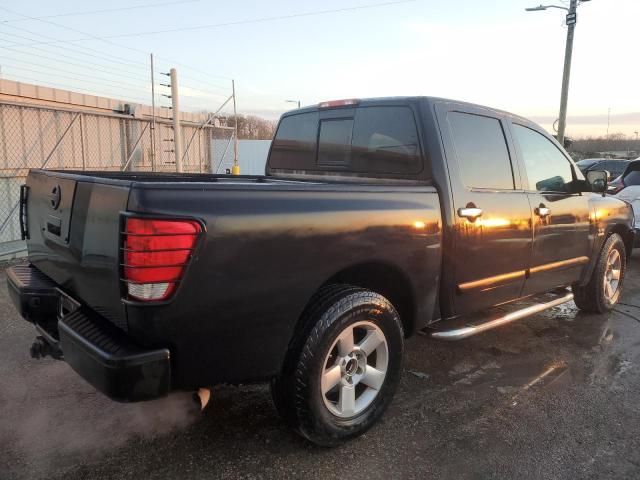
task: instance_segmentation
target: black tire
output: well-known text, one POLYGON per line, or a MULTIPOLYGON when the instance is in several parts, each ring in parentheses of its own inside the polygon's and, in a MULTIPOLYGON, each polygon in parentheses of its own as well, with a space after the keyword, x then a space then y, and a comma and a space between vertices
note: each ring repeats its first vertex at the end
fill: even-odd
POLYGON ((280 415, 294 429, 313 443, 324 446, 333 446, 364 433, 380 418, 391 402, 399 381, 402 365, 404 342, 403 328, 398 314, 392 304, 381 295, 361 288, 345 285, 331 285, 324 288, 317 294, 303 314, 303 327, 293 341, 281 375, 272 381, 271 387, 273 400, 280 415), (364 321, 373 324, 383 333, 388 352, 385 378, 368 407, 347 419, 334 415, 327 406, 321 388, 321 378, 325 368, 325 361, 340 334, 350 326, 364 321))
POLYGON ((620 235, 613 233, 607 239, 602 248, 594 269, 588 283, 583 286, 575 285, 571 288, 574 294, 574 301, 580 310, 591 313, 605 313, 611 311, 619 300, 623 286, 626 269, 626 250, 624 242, 620 235), (620 276, 617 288, 614 295, 609 298, 605 293, 605 276, 607 272, 607 261, 612 250, 617 250, 621 260, 620 276))
POLYGON ((296 363, 304 346, 306 339, 315 325, 313 321, 326 310, 328 305, 336 295, 345 293, 349 291, 361 291, 356 287, 337 284, 333 284, 324 287, 315 294, 302 314, 302 328, 292 340, 280 375, 271 379, 270 388, 273 403, 279 416, 288 426, 297 430, 293 397, 289 394, 292 388, 296 363))

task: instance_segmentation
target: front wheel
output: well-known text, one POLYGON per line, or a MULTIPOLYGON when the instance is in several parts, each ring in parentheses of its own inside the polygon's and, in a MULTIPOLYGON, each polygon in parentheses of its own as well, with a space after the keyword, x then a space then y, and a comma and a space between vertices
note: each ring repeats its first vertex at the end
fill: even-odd
POLYGON ((320 292, 315 305, 310 307, 304 320, 310 329, 292 350, 281 376, 272 383, 273 397, 279 412, 307 439, 320 445, 330 446, 362 434, 378 420, 389 405, 395 392, 400 377, 403 349, 403 331, 399 316, 389 301, 377 293, 349 286, 328 286, 327 292, 320 292))
POLYGON ((595 313, 604 313, 611 311, 620 298, 626 269, 626 252, 625 245, 621 236, 614 233, 608 237, 603 246, 589 282, 584 286, 574 285, 572 288, 576 305, 583 311, 595 313))

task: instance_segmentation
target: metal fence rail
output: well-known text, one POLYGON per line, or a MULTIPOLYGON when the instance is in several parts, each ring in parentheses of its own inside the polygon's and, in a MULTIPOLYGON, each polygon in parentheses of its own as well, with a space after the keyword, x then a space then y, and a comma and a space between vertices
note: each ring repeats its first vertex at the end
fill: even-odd
MULTIPOLYGON (((142 118, 114 113, 103 113, 7 102, 0 102, 0 258, 24 249, 24 243, 20 241, 18 214, 19 189, 30 168, 64 169, 71 170, 145 171, 175 172, 174 136, 172 122, 169 118, 156 118, 155 128, 151 128, 151 119, 142 118), (150 141, 153 134, 155 142, 150 141)), ((218 167, 213 159, 220 157, 214 152, 213 139, 231 139, 234 130, 205 123, 182 122, 182 145, 188 145, 184 154, 182 167, 184 172, 213 172, 218 167)))

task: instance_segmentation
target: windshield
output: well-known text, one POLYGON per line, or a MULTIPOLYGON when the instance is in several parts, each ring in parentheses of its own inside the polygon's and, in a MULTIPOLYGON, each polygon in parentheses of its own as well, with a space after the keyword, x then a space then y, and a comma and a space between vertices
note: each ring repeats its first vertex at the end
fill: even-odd
POLYGON ((584 159, 586 160, 581 160, 575 163, 582 170, 586 169, 600 161, 601 160, 593 159, 584 159))

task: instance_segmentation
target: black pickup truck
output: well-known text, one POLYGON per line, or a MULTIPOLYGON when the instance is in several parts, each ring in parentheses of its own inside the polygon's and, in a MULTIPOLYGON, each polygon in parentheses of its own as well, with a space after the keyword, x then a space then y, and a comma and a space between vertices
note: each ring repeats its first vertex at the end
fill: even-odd
POLYGON ((275 405, 285 421, 313 442, 329 446, 362 433, 381 416, 391 401, 401 373, 404 340, 422 329, 436 339, 457 340, 572 300, 584 311, 607 313, 618 300, 634 238, 633 214, 627 203, 605 196, 606 172, 590 172, 586 180, 562 147, 536 124, 517 116, 489 108, 436 98, 405 97, 327 102, 286 113, 279 122, 264 176, 189 175, 32 170, 21 191, 20 220, 28 248, 28 263, 8 269, 8 288, 21 315, 38 329, 31 355, 60 357, 99 390, 117 401, 138 401, 166 395, 170 390, 192 390, 220 383, 270 382, 275 405), (492 315, 491 307, 529 297, 526 308, 518 301, 510 312, 492 315))

